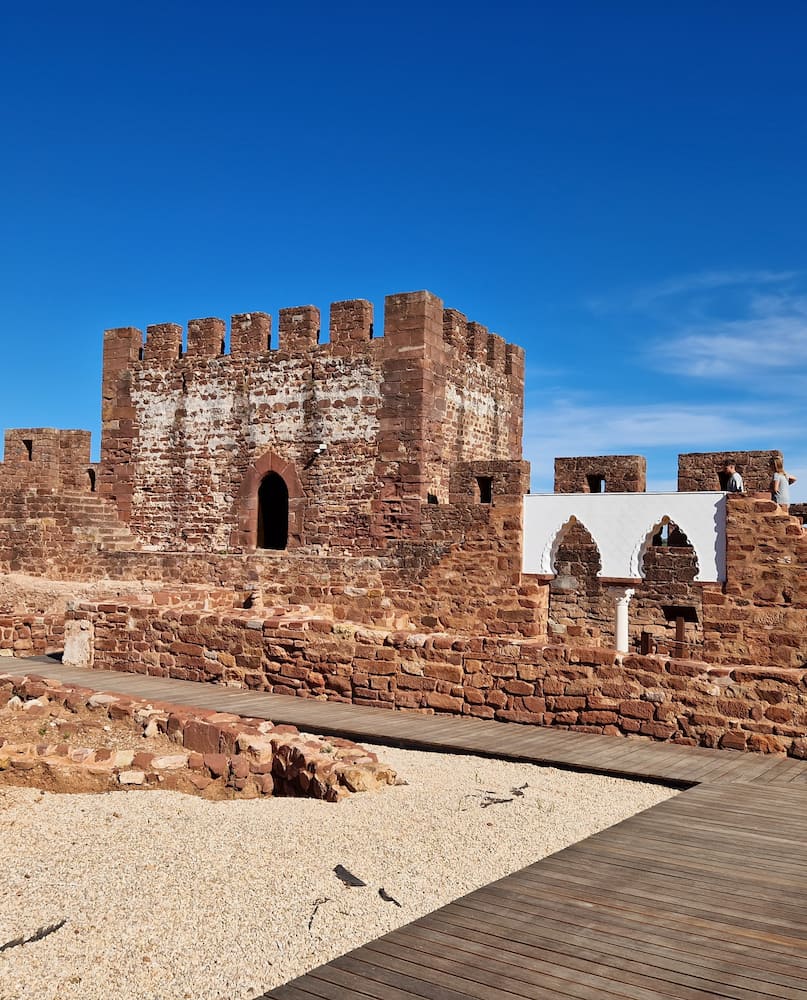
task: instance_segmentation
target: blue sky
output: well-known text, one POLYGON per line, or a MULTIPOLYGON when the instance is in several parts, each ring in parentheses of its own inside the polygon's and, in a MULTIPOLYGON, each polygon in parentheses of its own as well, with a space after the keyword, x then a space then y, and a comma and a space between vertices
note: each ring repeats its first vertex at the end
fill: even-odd
POLYGON ((102 329, 261 310, 359 297, 374 300, 379 327, 384 295, 423 287, 528 350, 528 384, 525 447, 536 491, 550 489, 554 455, 636 453, 647 455, 651 488, 674 488, 678 451, 780 447, 807 498, 805 386, 807 382, 807 71, 803 54, 807 10, 802 3, 585 3, 306 4, 235 3, 85 4, 6 7, 0 16, 2 111, 0 293, 4 322, 0 417, 3 426, 99 427, 102 329))

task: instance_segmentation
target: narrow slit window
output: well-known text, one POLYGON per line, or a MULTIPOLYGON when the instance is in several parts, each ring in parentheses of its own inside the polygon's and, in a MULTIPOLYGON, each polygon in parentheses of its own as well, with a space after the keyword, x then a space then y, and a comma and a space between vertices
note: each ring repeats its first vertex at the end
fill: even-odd
POLYGON ((476 477, 478 496, 478 502, 482 504, 492 504, 493 494, 493 477, 483 476, 476 477))
POLYGON ((22 443, 23 443, 27 453, 27 460, 32 462, 33 450, 33 439, 23 439, 22 443))
POLYGON ((590 493, 606 493, 606 479, 604 475, 600 474, 590 474, 586 476, 588 487, 590 493))

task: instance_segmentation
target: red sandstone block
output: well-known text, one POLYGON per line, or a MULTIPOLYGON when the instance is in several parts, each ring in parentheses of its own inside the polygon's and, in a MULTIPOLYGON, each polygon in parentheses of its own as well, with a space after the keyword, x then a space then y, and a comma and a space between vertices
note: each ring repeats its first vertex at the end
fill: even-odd
POLYGON ((581 722, 588 725, 595 725, 600 726, 617 723, 618 719, 617 713, 606 711, 581 711, 580 716, 581 722))
POLYGON ((506 680, 502 686, 503 690, 510 694, 523 696, 526 695, 534 695, 535 691, 534 685, 521 680, 506 680))
POLYGON ((571 649, 569 655, 569 662, 596 665, 613 665, 615 661, 615 653, 610 650, 593 647, 589 648, 571 649))
POLYGON ((530 663, 519 663, 517 666, 517 675, 520 680, 529 682, 533 682, 543 677, 545 671, 545 667, 530 663))
POLYGON ((658 740, 666 740, 671 738, 677 731, 677 727, 672 724, 653 721, 646 721, 641 724, 640 733, 658 740))
POLYGON ((492 690, 487 693, 486 700, 488 704, 498 708, 503 708, 507 703, 507 697, 504 692, 497 690, 492 690))
POLYGON ((424 674, 427 676, 456 683, 462 682, 464 674, 462 667, 456 666, 449 663, 431 662, 427 662, 424 666, 424 674))
POLYGON ((671 660, 667 667, 668 674, 681 676, 694 677, 704 673, 707 669, 705 664, 696 661, 680 660, 671 660))
POLYGON ((652 703, 644 701, 634 701, 624 701, 620 703, 619 708, 620 714, 629 718, 649 720, 653 718, 654 712, 654 707, 652 703))
POLYGON ((220 728, 216 725, 191 719, 186 724, 183 730, 183 745, 188 749, 204 754, 218 754, 220 747, 220 728))
POLYGON ((803 684, 807 678, 807 670, 803 669, 738 667, 732 670, 732 679, 741 683, 760 680, 775 680, 788 685, 798 686, 803 684))
POLYGON ((514 722, 524 724, 540 725, 543 724, 543 715, 539 713, 533 713, 528 711, 518 710, 506 710, 502 709, 495 713, 495 717, 504 721, 514 722))
POLYGON ((215 779, 226 775, 229 771, 229 762, 227 758, 224 754, 217 753, 215 754, 207 754, 203 755, 203 760, 204 766, 215 779))
POLYGON ((476 718, 489 719, 493 719, 495 716, 495 711, 492 707, 485 705, 466 705, 463 713, 476 718))
POLYGON ((717 710, 724 716, 738 718, 747 718, 750 713, 749 706, 744 702, 738 699, 718 699, 716 703, 717 710))
POLYGON ((778 723, 788 723, 793 721, 794 714, 792 708, 781 705, 769 706, 764 714, 766 718, 778 723))
POLYGON ((618 709, 618 700, 613 698, 607 698, 599 694, 589 694, 586 698, 586 707, 591 710, 596 710, 613 711, 618 709))
POLYGON ((516 663, 499 663, 493 662, 488 665, 488 672, 492 677, 507 678, 516 678, 516 663))
POLYGON ((601 692, 603 696, 616 699, 623 701, 632 698, 641 692, 638 686, 632 683, 624 683, 609 682, 601 684, 601 692))
POLYGON ((724 733, 720 738, 719 743, 720 748, 725 749, 746 750, 748 734, 742 731, 736 730, 724 733))
POLYGON ((554 698, 549 698, 548 702, 552 710, 561 711, 585 709, 586 705, 586 697, 579 697, 561 696, 554 698))
POLYGON ((466 702, 476 705, 484 704, 485 700, 484 693, 476 687, 466 685, 463 689, 463 695, 466 702))
POLYGON ((397 674, 398 668, 395 662, 383 660, 373 660, 371 661, 363 661, 361 665, 368 675, 384 675, 388 676, 397 674))
POLYGON ((748 737, 748 749, 754 752, 781 754, 786 754, 788 747, 788 741, 777 736, 753 733, 748 737))
POLYGON ((726 721, 723 717, 718 715, 704 712, 693 712, 690 718, 692 725, 699 727, 717 727, 724 726, 726 721))

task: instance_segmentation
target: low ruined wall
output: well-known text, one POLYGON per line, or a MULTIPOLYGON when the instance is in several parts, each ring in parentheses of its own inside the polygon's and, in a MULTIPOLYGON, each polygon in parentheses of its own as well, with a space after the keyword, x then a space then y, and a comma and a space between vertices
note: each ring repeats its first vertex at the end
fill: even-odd
MULTIPOLYGON (((96 713, 131 726, 133 736, 164 735, 177 744, 177 753, 161 754, 140 750, 107 748, 93 749, 71 746, 66 742, 15 744, 0 739, 0 783, 20 784, 60 791, 90 791, 146 789, 177 790, 212 798, 253 798, 265 795, 305 796, 335 802, 352 793, 396 783, 396 773, 371 752, 348 740, 301 734, 295 727, 197 708, 104 693, 31 674, 24 677, 0 674, 0 708, 17 710, 44 723, 61 705, 71 713, 96 713)), ((54 735, 45 723, 42 731, 54 735)))
POLYGON ((64 641, 64 614, 42 615, 25 614, 9 615, 0 615, 0 656, 14 656, 23 657, 45 654, 63 649, 64 641))
POLYGON ((612 650, 576 649, 534 641, 362 629, 318 619, 288 623, 244 614, 240 617, 135 607, 84 605, 71 614, 66 632, 76 651, 73 662, 191 680, 223 683, 283 694, 434 713, 448 713, 614 735, 638 735, 661 741, 807 756, 807 669, 714 666, 699 662, 647 656, 618 657, 612 650))

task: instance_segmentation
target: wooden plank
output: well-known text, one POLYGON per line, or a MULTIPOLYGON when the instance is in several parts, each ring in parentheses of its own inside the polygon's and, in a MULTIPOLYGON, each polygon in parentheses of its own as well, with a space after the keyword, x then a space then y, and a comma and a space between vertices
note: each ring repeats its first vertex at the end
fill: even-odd
POLYGON ((796 957, 769 952, 764 944, 722 937, 719 930, 711 934, 693 934, 693 927, 684 921, 666 918, 663 913, 655 924, 642 917, 604 908, 594 910, 576 904, 570 900, 544 900, 542 904, 524 912, 508 911, 506 917, 494 912, 493 918, 481 916, 477 901, 469 898, 453 904, 423 918, 413 926, 441 927, 457 925, 465 935, 479 933, 532 947, 538 923, 564 927, 571 936, 583 936, 585 940, 598 940, 604 936, 622 941, 622 948, 639 955, 653 945, 684 953, 686 965, 696 965, 705 957, 725 956, 731 967, 744 967, 744 972, 773 968, 785 977, 791 986, 803 987, 806 980, 804 954, 796 957))
MULTIPOLYGON (((432 997, 436 1000, 453 1000, 460 997, 478 1000, 513 1000, 517 997, 532 1000, 536 993, 529 985, 511 977, 492 976, 481 970, 473 979, 468 977, 468 968, 463 964, 453 963, 454 973, 444 971, 433 954, 428 962, 413 963, 378 952, 362 949, 343 959, 337 959, 333 964, 340 968, 348 967, 355 973, 370 976, 375 980, 393 986, 405 983, 415 995, 432 997)), ((580 983, 563 976, 562 969, 556 968, 544 974, 541 996, 569 1000, 623 1000, 626 995, 616 984, 603 983, 600 977, 582 975, 580 983)), ((638 991, 632 1000, 657 1000, 657 995, 638 991)))
MULTIPOLYGON (((458 963, 472 969, 482 969, 493 973, 499 982, 512 975, 528 983, 541 986, 544 981, 546 966, 562 965, 567 971, 595 972, 611 980, 652 990, 659 981, 675 985, 676 1000, 713 1000, 719 984, 722 995, 739 1000, 753 1000, 767 980, 728 972, 726 964, 715 961, 694 965, 685 954, 667 951, 656 954, 637 946, 631 941, 610 936, 606 945, 590 933, 566 934, 544 928, 542 917, 520 941, 510 937, 495 937, 472 929, 451 928, 450 924, 426 927, 419 922, 400 929, 396 934, 368 944, 365 949, 403 955, 417 951, 416 960, 421 962, 458 963)), ((780 1000, 805 1000, 807 993, 803 981, 782 978, 776 985, 780 1000)))
POLYGON ((551 912, 544 910, 532 921, 503 932, 499 928, 483 925, 474 917, 463 919, 462 907, 447 907, 396 932, 436 940, 436 950, 443 954, 447 947, 467 947, 460 942, 478 942, 483 955, 513 952, 519 962, 534 955, 536 948, 551 952, 555 950, 569 951, 582 959, 601 962, 637 961, 643 969, 650 967, 696 969, 705 980, 726 979, 726 968, 736 972, 736 983, 750 990, 755 983, 776 985, 778 994, 799 997, 807 992, 803 964, 788 975, 779 958, 770 959, 764 950, 751 956, 727 942, 725 947, 718 948, 660 933, 639 924, 622 927, 608 917, 597 923, 578 910, 557 908, 551 912))

